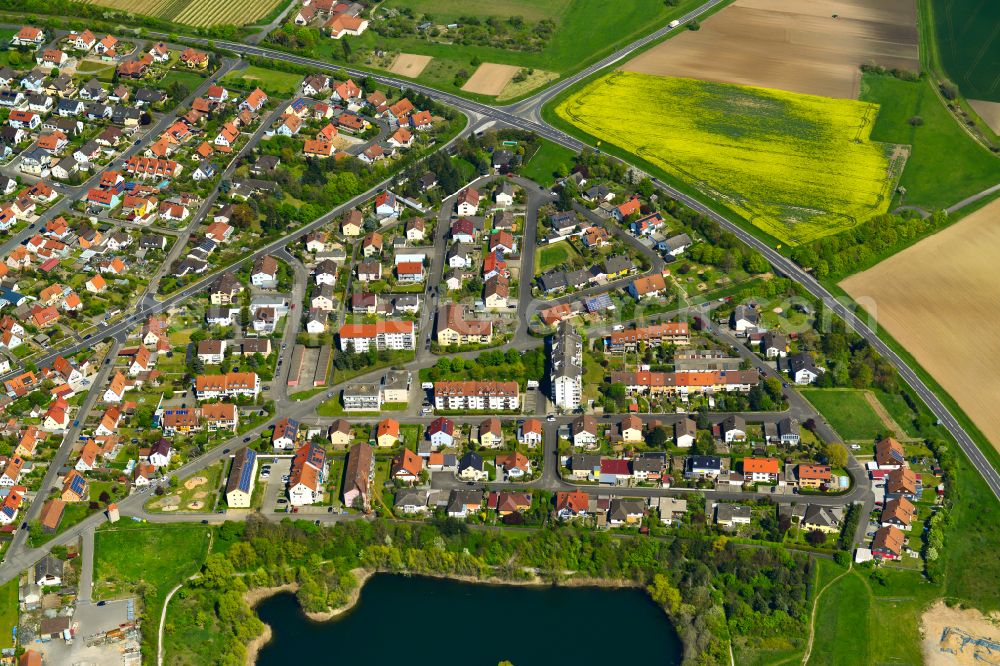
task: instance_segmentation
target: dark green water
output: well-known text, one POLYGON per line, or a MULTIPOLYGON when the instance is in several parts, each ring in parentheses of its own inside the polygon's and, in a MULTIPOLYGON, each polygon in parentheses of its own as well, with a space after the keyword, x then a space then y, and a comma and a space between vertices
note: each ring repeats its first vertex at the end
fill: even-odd
POLYGON ((302 614, 293 594, 283 593, 264 601, 258 608, 259 617, 273 629, 273 638, 260 653, 257 666, 286 666, 291 662, 425 666, 493 666, 505 659, 517 666, 644 664, 663 666, 681 663, 681 643, 664 613, 641 590, 594 588, 532 588, 480 585, 431 578, 376 575, 365 584, 357 605, 348 613, 324 624, 311 622, 302 614))

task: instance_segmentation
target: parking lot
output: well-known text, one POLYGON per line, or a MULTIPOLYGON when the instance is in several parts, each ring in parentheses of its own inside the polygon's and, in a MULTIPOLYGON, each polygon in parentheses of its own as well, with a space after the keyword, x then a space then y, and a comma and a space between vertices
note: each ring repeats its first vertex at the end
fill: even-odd
POLYGON ((261 459, 261 470, 266 465, 270 465, 270 476, 266 481, 261 479, 258 472, 258 483, 266 483, 261 511, 269 514, 277 509, 283 509, 286 503, 278 504, 279 500, 286 500, 285 489, 285 484, 281 479, 290 473, 291 458, 278 458, 277 460, 261 459))

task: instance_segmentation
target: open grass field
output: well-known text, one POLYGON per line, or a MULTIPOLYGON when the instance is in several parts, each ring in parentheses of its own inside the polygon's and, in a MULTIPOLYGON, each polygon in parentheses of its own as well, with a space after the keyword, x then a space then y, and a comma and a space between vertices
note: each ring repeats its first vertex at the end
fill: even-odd
POLYGON ((920 70, 917 48, 918 43, 915 0, 885 0, 875 3, 858 0, 820 0, 806 3, 793 0, 738 0, 730 6, 706 19, 698 31, 685 31, 628 61, 622 69, 641 73, 686 77, 856 100, 860 87, 860 64, 872 61, 889 68, 900 68, 915 72, 920 70))
POLYGON ((95 535, 94 593, 95 599, 107 599, 137 592, 140 585, 145 589, 143 599, 147 606, 145 616, 158 619, 166 596, 172 587, 199 571, 208 553, 212 528, 198 524, 140 524, 128 522, 119 526, 98 530, 95 535))
POLYGON ((540 274, 546 272, 579 256, 575 249, 570 245, 568 241, 563 240, 544 247, 540 249, 539 253, 537 273, 540 274))
POLYGON ((19 580, 16 578, 0 586, 0 649, 12 648, 14 646, 12 629, 18 625, 19 610, 18 603, 18 592, 19 580))
POLYGON ((848 229, 887 209, 893 188, 892 173, 902 160, 890 160, 895 147, 868 140, 878 109, 878 105, 688 79, 652 76, 618 71, 588 84, 557 105, 554 114, 600 141, 606 141, 645 160, 673 180, 689 184, 708 197, 716 199, 755 226, 786 244, 798 244, 848 229))
POLYGON ((966 97, 989 101, 1000 102, 1000 12, 1000 4, 992 0, 930 0, 933 11, 938 55, 947 73, 960 88, 966 97))
POLYGON ((889 76, 865 75, 861 99, 880 104, 880 110, 870 137, 876 141, 911 145, 911 151, 899 184, 907 190, 903 203, 924 207, 929 210, 944 208, 1000 182, 1000 159, 979 144, 962 129, 941 102, 928 81, 906 82, 889 76), (918 116, 923 124, 913 125, 908 120, 918 116))
POLYGON ((521 174, 545 187, 549 187, 554 183, 558 173, 561 168, 569 169, 573 164, 574 152, 564 147, 546 140, 542 140, 538 150, 530 157, 521 169, 521 174))
POLYGON ((849 389, 805 389, 800 392, 827 420, 842 438, 849 441, 873 442, 879 435, 890 434, 882 420, 872 408, 866 398, 865 391, 849 389))
POLYGON ((996 408, 996 397, 1000 392, 1000 341, 995 332, 1000 323, 1000 284, 997 280, 996 248, 1000 245, 1000 201, 994 201, 961 221, 925 239, 868 270, 850 277, 839 284, 879 322, 955 400, 995 447, 1000 448, 1000 413, 996 408))
MULTIPOLYGON (((455 84, 456 72, 472 73, 476 68, 474 61, 541 70, 549 74, 531 79, 536 87, 552 80, 553 76, 578 70, 604 57, 623 45, 659 28, 700 4, 700 0, 683 0, 675 7, 669 7, 661 0, 633 0, 615 5, 612 11, 604 0, 385 0, 384 8, 410 8, 417 14, 429 13, 437 23, 456 21, 461 17, 481 18, 521 16, 531 24, 547 18, 556 24, 552 36, 540 51, 532 51, 498 48, 480 44, 440 43, 417 37, 382 37, 370 29, 350 42, 355 53, 371 52, 377 49, 391 53, 430 55, 433 59, 416 80, 452 92, 460 90, 455 84)), ((339 61, 342 57, 340 43, 333 40, 320 40, 316 53, 339 61)), ((520 95, 532 89, 519 87, 520 95)))
POLYGON ((281 0, 242 0, 238 2, 214 0, 79 0, 88 4, 93 4, 121 11, 146 15, 161 19, 198 27, 208 27, 218 25, 243 25, 250 24, 268 15, 280 4, 281 0))
MULTIPOLYGON (((854 569, 828 587, 820 599, 815 621, 815 639, 808 665, 813 666, 848 664, 922 664, 919 630, 920 617, 924 608, 937 596, 937 586, 925 583, 917 572, 892 571, 885 586, 869 580, 867 572, 854 569)), ((839 569, 837 565, 827 561, 819 561, 819 567, 839 569)))
POLYGON ((279 96, 291 96, 297 92, 303 77, 297 74, 253 66, 244 69, 231 72, 220 79, 223 84, 228 83, 245 89, 259 87, 270 95, 279 96))

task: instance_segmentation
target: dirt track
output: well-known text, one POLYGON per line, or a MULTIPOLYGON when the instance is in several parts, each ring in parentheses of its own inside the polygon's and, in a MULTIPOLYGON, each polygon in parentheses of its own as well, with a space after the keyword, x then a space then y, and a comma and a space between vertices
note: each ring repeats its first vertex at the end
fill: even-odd
POLYGON ((738 0, 734 4, 705 20, 698 31, 687 31, 638 56, 624 65, 623 69, 647 74, 666 75, 769 88, 839 98, 857 98, 860 84, 860 65, 872 60, 884 66, 919 71, 915 5, 914 0, 881 0, 877 3, 860 0, 738 0))
POLYGON ((878 324, 888 331, 949 393, 992 443, 1000 451, 1000 411, 995 406, 1000 390, 1000 312, 1000 282, 997 278, 997 253, 1000 246, 1000 203, 998 199, 958 223, 926 239, 864 272, 847 278, 840 285, 878 320, 878 324))

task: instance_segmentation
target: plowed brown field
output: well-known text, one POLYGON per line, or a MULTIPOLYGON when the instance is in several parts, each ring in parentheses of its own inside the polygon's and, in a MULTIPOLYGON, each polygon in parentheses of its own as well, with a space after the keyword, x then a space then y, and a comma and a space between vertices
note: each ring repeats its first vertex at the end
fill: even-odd
POLYGON ((860 65, 872 61, 884 66, 919 71, 915 0, 795 0, 737 0, 734 4, 705 20, 698 31, 686 31, 641 54, 624 65, 623 69, 642 73, 683 77, 776 89, 839 98, 858 98, 860 82, 860 65))
POLYGON ((956 401, 996 448, 1000 449, 1000 412, 997 408, 997 397, 1000 393, 1000 283, 998 279, 997 258, 1000 245, 1000 203, 999 199, 971 214, 967 218, 865 271, 841 281, 841 286, 865 308, 937 381, 956 401))

